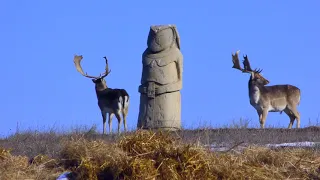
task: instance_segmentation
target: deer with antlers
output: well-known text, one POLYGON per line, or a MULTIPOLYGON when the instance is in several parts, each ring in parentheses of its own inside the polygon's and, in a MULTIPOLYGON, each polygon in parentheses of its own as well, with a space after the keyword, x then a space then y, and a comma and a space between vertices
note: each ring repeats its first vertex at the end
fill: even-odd
POLYGON ((238 56, 239 50, 234 54, 232 53, 233 68, 237 69, 244 73, 248 73, 251 75, 248 84, 250 104, 255 108, 258 114, 261 128, 265 127, 266 118, 269 112, 280 112, 280 115, 283 111, 290 117, 290 122, 288 128, 291 129, 293 125, 295 119, 297 120, 296 125, 297 128, 300 128, 300 115, 296 107, 300 104, 300 95, 301 97, 300 89, 295 86, 287 84, 283 85, 266 86, 270 82, 261 75, 262 69, 258 69, 252 70, 250 63, 247 56, 243 56, 244 58, 243 62, 244 68, 241 68, 238 56))
POLYGON ((74 58, 74 63, 78 72, 85 77, 91 78, 95 85, 95 89, 99 107, 102 115, 103 121, 103 134, 106 134, 106 116, 108 112, 109 133, 112 133, 112 119, 114 114, 118 121, 118 134, 120 134, 121 115, 122 114, 124 126, 124 130, 127 131, 126 117, 127 117, 129 105, 129 95, 125 89, 113 89, 108 87, 104 78, 109 75, 111 71, 108 66, 108 61, 106 57, 104 57, 106 63, 105 72, 97 76, 91 76, 86 73, 84 73, 80 63, 83 58, 82 54, 81 56, 75 55, 74 58))

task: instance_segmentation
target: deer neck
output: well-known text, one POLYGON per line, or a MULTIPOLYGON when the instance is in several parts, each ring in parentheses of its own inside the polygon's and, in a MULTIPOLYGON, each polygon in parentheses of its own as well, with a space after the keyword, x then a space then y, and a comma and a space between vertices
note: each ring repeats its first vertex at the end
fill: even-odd
POLYGON ((261 87, 253 83, 253 79, 252 81, 251 77, 248 83, 249 95, 251 105, 252 104, 258 104, 259 101, 261 97, 261 87))
POLYGON ((97 86, 96 84, 95 89, 97 96, 101 93, 105 91, 107 89, 108 89, 107 85, 105 84, 100 85, 102 84, 98 85, 97 86))

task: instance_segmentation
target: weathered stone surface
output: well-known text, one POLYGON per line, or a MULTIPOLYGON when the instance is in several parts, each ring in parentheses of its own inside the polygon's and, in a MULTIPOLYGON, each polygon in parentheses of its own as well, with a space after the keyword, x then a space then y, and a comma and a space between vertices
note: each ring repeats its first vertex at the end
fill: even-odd
POLYGON ((175 25, 158 25, 156 26, 151 26, 148 37, 148 46, 142 56, 143 71, 142 72, 141 85, 139 86, 140 98, 140 107, 137 127, 145 129, 167 129, 176 130, 181 128, 181 96, 180 91, 182 88, 183 56, 180 50, 180 39, 175 25))

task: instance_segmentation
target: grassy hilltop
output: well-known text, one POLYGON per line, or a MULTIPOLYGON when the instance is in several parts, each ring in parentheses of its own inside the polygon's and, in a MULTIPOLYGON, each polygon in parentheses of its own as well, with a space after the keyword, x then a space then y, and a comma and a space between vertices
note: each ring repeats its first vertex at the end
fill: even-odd
POLYGON ((66 134, 53 132, 40 133, 31 131, 16 134, 0 140, 0 179, 42 179, 56 179, 61 173, 69 171, 71 179, 205 179, 320 179, 320 148, 293 148, 271 149, 259 146, 268 143, 273 143, 311 141, 320 142, 320 127, 313 127, 289 130, 272 128, 268 129, 230 128, 183 130, 176 132, 157 132, 140 130, 119 135, 110 135, 104 136, 93 129, 81 132, 75 132, 66 134), (208 145, 214 143, 231 145, 226 151, 220 152, 209 149, 208 145), (236 148, 245 144, 242 149, 236 148))

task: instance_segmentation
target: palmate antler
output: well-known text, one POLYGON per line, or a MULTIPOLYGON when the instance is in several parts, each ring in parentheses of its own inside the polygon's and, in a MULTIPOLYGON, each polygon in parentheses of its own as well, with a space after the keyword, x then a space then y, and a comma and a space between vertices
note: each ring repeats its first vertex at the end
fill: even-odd
POLYGON ((239 49, 235 54, 232 53, 233 68, 237 69, 243 72, 244 73, 249 73, 253 72, 260 73, 262 72, 262 69, 258 69, 252 70, 250 63, 248 59, 247 55, 242 57, 244 58, 243 62, 244 68, 241 68, 240 63, 238 56, 238 55, 240 51, 239 49))
POLYGON ((81 65, 81 61, 83 58, 83 56, 82 55, 78 56, 79 55, 74 55, 74 63, 78 72, 84 76, 88 78, 92 78, 97 79, 106 77, 111 71, 108 66, 108 61, 106 57, 103 58, 107 61, 106 62, 105 72, 101 74, 98 76, 91 76, 86 73, 84 73, 82 68, 81 65))
POLYGON ((106 56, 102 57, 105 59, 106 63, 105 71, 101 78, 103 78, 107 76, 111 71, 111 69, 109 70, 108 64, 108 60, 106 56))

